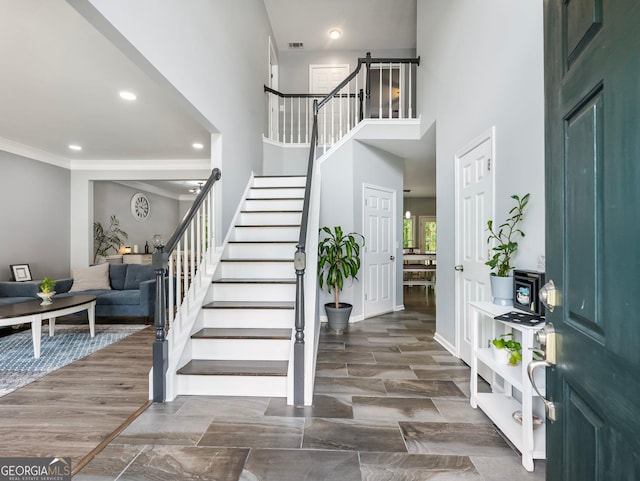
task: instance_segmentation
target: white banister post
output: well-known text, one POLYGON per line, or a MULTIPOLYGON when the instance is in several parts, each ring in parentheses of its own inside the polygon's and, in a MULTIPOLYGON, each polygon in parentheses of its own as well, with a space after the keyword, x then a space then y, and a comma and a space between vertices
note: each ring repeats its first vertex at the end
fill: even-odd
POLYGON ((379 99, 378 114, 378 118, 381 119, 383 118, 383 114, 382 109, 383 111, 382 102, 382 95, 383 77, 382 73, 383 67, 382 63, 379 64, 379 99))
POLYGON ((389 119, 393 118, 392 117, 392 99, 393 87, 392 89, 393 83, 393 67, 391 61, 389 64, 389 96, 388 94, 389 100, 389 119))
POLYGON ((289 97, 290 117, 290 121, 289 130, 290 134, 289 139, 289 143, 293 143, 293 97, 289 97))
POLYGON ((409 91, 408 96, 409 104, 408 108, 409 114, 409 118, 413 118, 412 99, 412 65, 413 64, 409 63, 409 76, 408 83, 409 87, 408 88, 409 91))

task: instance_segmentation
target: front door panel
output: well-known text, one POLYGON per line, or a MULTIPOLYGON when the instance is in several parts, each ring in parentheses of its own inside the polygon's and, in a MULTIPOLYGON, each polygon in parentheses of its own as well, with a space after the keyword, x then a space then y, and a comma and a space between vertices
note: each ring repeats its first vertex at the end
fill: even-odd
POLYGON ((556 406, 557 422, 547 421, 547 479, 577 481, 615 481, 640 479, 640 328, 640 187, 640 28, 640 3, 635 0, 545 0, 546 182, 546 237, 547 278, 554 281, 559 291, 559 307, 546 314, 557 330, 557 365, 547 369, 547 393, 556 406))

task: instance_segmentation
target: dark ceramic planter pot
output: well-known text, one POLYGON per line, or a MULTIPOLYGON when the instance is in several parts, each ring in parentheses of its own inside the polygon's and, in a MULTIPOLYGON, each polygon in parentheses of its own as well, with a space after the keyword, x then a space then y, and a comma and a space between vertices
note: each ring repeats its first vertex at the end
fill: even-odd
POLYGON ((353 306, 347 303, 340 303, 338 308, 335 307, 335 303, 328 303, 324 305, 328 320, 328 328, 336 332, 341 333, 347 330, 350 316, 353 306))

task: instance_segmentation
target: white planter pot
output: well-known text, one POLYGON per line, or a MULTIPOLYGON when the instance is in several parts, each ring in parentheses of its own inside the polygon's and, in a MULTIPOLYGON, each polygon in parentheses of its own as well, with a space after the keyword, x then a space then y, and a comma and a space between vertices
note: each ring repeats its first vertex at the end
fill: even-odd
POLYGON ((511 354, 506 348, 499 349, 494 346, 492 346, 494 357, 497 363, 501 365, 509 365, 510 354, 511 354))
POLYGON ((505 306, 513 306, 513 276, 506 277, 502 277, 491 275, 490 278, 493 300, 494 304, 505 306))

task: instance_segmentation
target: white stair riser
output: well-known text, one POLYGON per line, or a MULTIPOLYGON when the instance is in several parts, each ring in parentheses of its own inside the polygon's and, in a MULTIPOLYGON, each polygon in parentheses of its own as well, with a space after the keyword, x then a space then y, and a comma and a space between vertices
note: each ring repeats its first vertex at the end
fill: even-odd
POLYGON ((203 327, 208 328, 293 328, 295 321, 295 311, 292 309, 203 309, 203 327))
POLYGON ((269 258, 274 259, 292 259, 296 251, 296 244, 292 242, 288 244, 271 244, 267 243, 261 244, 227 244, 223 258, 244 259, 265 259, 269 258))
POLYGON ((187 395, 249 396, 256 397, 286 397, 286 392, 287 384, 286 377, 276 376, 209 376, 187 375, 178 375, 178 394, 187 395))
POLYGON ((302 176, 296 176, 294 177, 256 177, 253 182, 253 186, 258 187, 281 187, 285 186, 289 187, 291 186, 302 187, 306 185, 306 177, 302 176))
POLYGON ((213 301, 263 301, 290 302, 295 300, 295 284, 241 284, 232 283, 228 284, 214 284, 213 289, 213 301))
POLYGON ((245 211, 278 211, 289 210, 302 211, 303 207, 303 199, 279 199, 275 200, 247 199, 244 203, 242 210, 245 211))
POLYGON ((276 188, 256 189, 250 189, 248 194, 248 198, 254 199, 275 198, 300 198, 304 197, 305 190, 303 186, 299 188, 290 188, 280 189, 276 188))
POLYGON ((245 279, 250 278, 260 279, 287 278, 295 278, 295 271, 293 261, 289 262, 222 262, 220 268, 221 278, 234 279, 241 278, 245 279))
POLYGON ((236 241, 288 241, 295 242, 299 239, 300 229, 299 227, 292 226, 288 227, 243 227, 234 229, 233 240, 236 241))
POLYGON ((255 339, 192 339, 192 359, 205 360, 268 360, 283 361, 288 360, 291 346, 291 340, 255 339))
POLYGON ((244 212, 240 214, 237 225, 301 225, 302 212, 272 212, 268 213, 262 212, 244 212))

